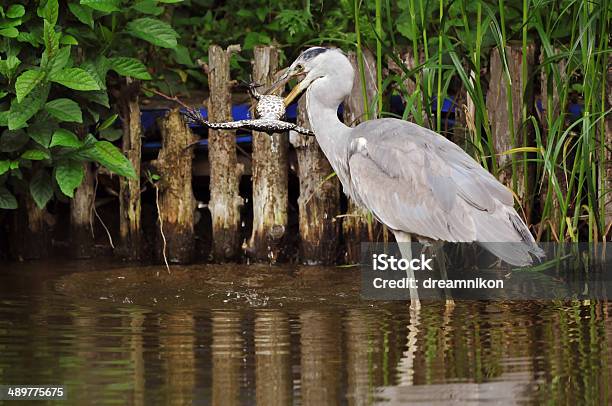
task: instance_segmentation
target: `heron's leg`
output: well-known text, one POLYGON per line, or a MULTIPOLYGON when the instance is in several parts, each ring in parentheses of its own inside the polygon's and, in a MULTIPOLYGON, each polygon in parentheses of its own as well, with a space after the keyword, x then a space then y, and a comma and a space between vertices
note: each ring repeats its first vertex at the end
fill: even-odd
MULTIPOLYGON (((418 293, 418 289, 414 288, 410 288, 411 303, 409 312, 410 316, 410 321, 408 326, 407 343, 407 349, 403 354, 398 366, 398 371, 400 374, 400 385, 413 385, 415 372, 414 365, 418 346, 417 339, 419 331, 421 306, 418 293)), ((410 234, 401 232, 395 232, 395 237, 401 252, 403 259, 412 260, 411 238, 410 234)), ((407 271, 407 277, 414 279, 414 272, 410 267, 407 271)))
MULTIPOLYGON (((409 261, 412 259, 411 238, 410 234, 402 232, 396 232, 395 234, 398 245, 403 258, 409 261)), ((411 303, 411 307, 416 309, 421 307, 418 291, 418 288, 409 287, 411 303)), ((409 279, 415 280, 414 270, 410 266, 406 272, 407 279, 411 280, 409 279)))
MULTIPOLYGON (((442 280, 447 281, 448 279, 446 265, 446 256, 443 249, 443 242, 435 242, 431 245, 434 252, 440 272, 440 276, 442 280)), ((449 288, 445 286, 444 291, 446 302, 446 306, 450 307, 454 306, 454 301, 451 292, 449 288)))
POLYGON ((407 328, 407 336, 406 349, 403 353, 401 358, 398 364, 399 386, 410 386, 414 385, 415 367, 414 367, 416 355, 418 350, 418 335, 420 331, 420 308, 411 306, 409 313, 410 319, 407 328))

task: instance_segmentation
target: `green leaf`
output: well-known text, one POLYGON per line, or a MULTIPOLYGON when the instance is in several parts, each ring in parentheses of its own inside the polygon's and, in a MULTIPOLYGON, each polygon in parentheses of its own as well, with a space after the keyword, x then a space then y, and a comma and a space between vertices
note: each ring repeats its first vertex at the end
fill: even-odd
POLYGON ((54 117, 60 121, 82 123, 82 114, 81 110, 79 106, 75 101, 65 98, 59 98, 51 101, 45 104, 45 109, 50 115, 54 117))
POLYGON ((123 131, 120 129, 113 128, 109 128, 100 131, 100 137, 104 139, 112 142, 117 140, 120 139, 123 135, 123 131))
POLYGON ((254 15, 254 12, 250 9, 241 9, 236 12, 236 14, 237 16, 243 18, 248 18, 254 15))
POLYGON ((41 44, 43 43, 42 39, 39 34, 38 36, 36 33, 28 32, 20 32, 17 38, 17 41, 22 42, 26 42, 35 47, 37 47, 41 44))
POLYGON ((24 152, 21 156, 22 159, 35 160, 40 160, 49 159, 50 155, 46 151, 38 149, 29 149, 24 152))
POLYGON ((261 44, 268 44, 271 42, 271 38, 267 35, 263 33, 255 32, 249 32, 245 35, 243 50, 249 50, 253 49, 256 45, 261 44))
POLYGON ((75 90, 85 91, 94 90, 100 90, 100 87, 97 82, 86 70, 79 68, 65 68, 60 71, 50 76, 50 80, 75 90))
POLYGON ((7 94, 8 96, 8 92, 5 91, 1 91, 0 89, 0 99, 4 98, 7 94))
POLYGON ((15 86, 17 101, 20 102, 44 79, 45 75, 44 71, 40 70, 27 70, 18 77, 16 81, 15 86))
POLYGON ((66 129, 60 128, 54 132, 51 140, 50 147, 58 146, 72 148, 80 148, 82 145, 81 141, 78 138, 74 133, 66 129))
POLYGON ((21 62, 17 56, 13 55, 9 55, 6 60, 0 59, 0 74, 10 79, 13 77, 17 69, 21 62))
POLYGON ((141 18, 128 22, 127 27, 128 33, 135 37, 142 39, 160 47, 173 48, 177 46, 177 39, 178 35, 169 24, 159 20, 151 18, 141 18))
POLYGON ((142 0, 135 3, 132 8, 141 13, 146 14, 155 15, 159 15, 164 11, 163 7, 159 7, 156 0, 142 0))
POLYGON ((48 113, 44 111, 36 115, 35 120, 28 126, 27 130, 28 136, 41 146, 48 148, 53 133, 57 127, 55 120, 51 119, 48 113))
POLYGON ((19 35, 19 31, 15 28, 13 27, 10 27, 6 28, 0 29, 0 36, 2 36, 10 38, 15 38, 19 35))
POLYGON ((410 40, 414 40, 414 32, 412 24, 410 18, 405 18, 407 19, 402 19, 396 26, 397 31, 406 38, 410 40))
POLYGON ((55 178, 62 192, 67 196, 72 198, 74 195, 74 191, 82 182, 84 175, 83 163, 76 161, 66 161, 60 163, 55 170, 55 178))
POLYGON ((10 168, 10 161, 8 160, 0 160, 0 175, 2 175, 7 172, 10 168))
POLYGON ((57 75, 62 69, 66 67, 70 59, 71 47, 68 46, 60 48, 56 54, 50 62, 49 75, 52 76, 57 75))
POLYGON ((10 111, 4 111, 0 112, 0 126, 5 127, 3 126, 8 126, 8 119, 10 111))
POLYGON ((19 27, 22 23, 23 22, 21 18, 17 18, 10 20, 4 19, 0 20, 0 28, 5 29, 3 28, 15 27, 19 27))
POLYGON ((78 45, 78 41, 77 40, 74 36, 67 34, 63 34, 60 39, 59 43, 63 45, 78 45))
POLYGON ((53 195, 53 191, 52 180, 50 175, 48 171, 44 169, 40 169, 33 177, 30 182, 29 189, 32 196, 35 202, 40 209, 44 208, 53 195))
POLYGON ((120 11, 119 6, 118 8, 119 2, 118 0, 80 0, 80 5, 85 5, 93 9, 100 11, 109 13, 116 11, 120 11))
POLYGON ((4 130, 0 136, 0 151, 5 152, 14 152, 19 150, 25 146, 29 140, 29 138, 26 133, 22 130, 17 130, 13 131, 9 130, 4 130))
POLYGON ((159 0, 160 3, 165 3, 170 4, 179 3, 183 1, 184 0, 159 0))
POLYGON ((16 198, 14 196, 9 190, 4 187, 0 187, 0 208, 3 209, 17 209, 18 206, 16 198))
POLYGON ((127 76, 143 80, 148 80, 152 79, 146 68, 146 66, 140 61, 138 59, 126 57, 117 57, 113 58, 109 58, 110 68, 119 74, 123 76, 127 76))
POLYGON ((174 50, 174 58, 177 63, 190 67, 194 67, 195 65, 189 53, 189 51, 187 47, 180 45, 178 45, 174 50))
POLYGON ((16 99, 13 99, 8 117, 8 127, 12 130, 24 127, 29 119, 41 109, 47 99, 49 91, 49 86, 47 83, 43 83, 38 86, 26 96, 22 102, 18 102, 16 99))
POLYGON ((269 9, 266 7, 260 7, 256 9, 255 8, 255 13, 260 22, 264 22, 269 13, 269 9))
POLYGON ((108 141, 97 141, 91 149, 84 151, 85 156, 99 163, 115 173, 130 178, 135 179, 136 175, 135 171, 130 161, 124 156, 120 150, 108 141))
POLYGON ((109 117, 99 126, 99 130, 103 130, 108 128, 115 122, 118 117, 118 114, 114 114, 109 117))
POLYGON ((38 12, 37 11, 38 16, 43 18, 47 21, 54 26, 57 22, 59 10, 58 0, 46 0, 43 7, 39 7, 38 12))
POLYGON ((44 20, 43 31, 43 43, 45 44, 45 48, 41 62, 41 66, 45 66, 53 59, 59 48, 59 39, 61 35, 55 31, 54 25, 50 24, 47 20, 44 20))
POLYGON ((89 26, 92 30, 94 27, 93 12, 91 8, 82 6, 78 4, 74 3, 68 3, 68 7, 72 14, 82 23, 89 26))
POLYGON ((102 91, 94 91, 84 92, 80 94, 85 97, 87 100, 93 103, 96 103, 105 107, 110 108, 109 100, 108 95, 106 91, 100 90, 102 91))
POLYGON ((88 107, 87 110, 87 111, 91 116, 94 122, 99 122, 100 118, 100 113, 95 110, 88 107))
POLYGON ((104 56, 100 56, 94 61, 88 60, 82 63, 80 67, 88 72, 97 83, 102 90, 106 90, 106 77, 109 67, 108 60, 104 56))
POLYGON ((25 12, 25 8, 23 5, 19 4, 14 4, 9 7, 9 8, 6 13, 6 17, 11 18, 18 18, 24 16, 25 12))

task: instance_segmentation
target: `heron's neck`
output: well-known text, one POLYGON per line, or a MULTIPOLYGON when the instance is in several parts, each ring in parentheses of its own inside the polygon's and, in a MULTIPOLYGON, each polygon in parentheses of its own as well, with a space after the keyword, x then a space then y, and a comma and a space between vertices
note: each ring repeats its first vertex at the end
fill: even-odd
POLYGON ((338 108, 345 95, 338 94, 334 94, 334 87, 327 83, 330 80, 323 78, 318 80, 309 87, 306 93, 306 99, 308 116, 310 124, 320 146, 333 168, 337 172, 340 165, 346 154, 346 149, 351 129, 341 122, 337 114, 338 108))

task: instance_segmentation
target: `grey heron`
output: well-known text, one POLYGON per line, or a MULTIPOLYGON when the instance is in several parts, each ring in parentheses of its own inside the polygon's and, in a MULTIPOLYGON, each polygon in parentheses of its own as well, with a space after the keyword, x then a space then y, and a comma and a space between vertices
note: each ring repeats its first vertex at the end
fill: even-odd
POLYGON ((521 266, 532 264, 533 259, 543 255, 526 225, 514 209, 512 193, 460 147, 433 131, 407 121, 391 118, 369 120, 351 128, 340 121, 337 115, 338 107, 352 90, 355 70, 343 52, 334 48, 314 47, 303 51, 273 86, 279 87, 295 76, 301 79, 285 99, 286 106, 305 90, 307 115, 318 143, 340 180, 345 194, 369 211, 392 231, 398 243, 411 242, 411 236, 436 241, 461 242, 476 242, 510 265, 521 266))

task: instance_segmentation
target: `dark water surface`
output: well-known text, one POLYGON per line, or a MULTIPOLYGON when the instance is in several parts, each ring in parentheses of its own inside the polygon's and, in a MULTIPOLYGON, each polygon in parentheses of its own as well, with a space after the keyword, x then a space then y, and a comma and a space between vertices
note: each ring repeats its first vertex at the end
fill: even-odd
POLYGON ((490 404, 612 405, 612 305, 608 303, 458 302, 452 309, 441 303, 425 303, 420 311, 411 311, 404 302, 366 302, 359 299, 359 277, 355 269, 268 269, 264 267, 227 266, 221 267, 201 266, 174 268, 171 276, 161 268, 123 268, 98 262, 47 262, 23 264, 0 264, 0 384, 58 384, 67 387, 68 400, 55 402, 64 405, 184 405, 274 405, 301 404, 305 405, 490 404))

